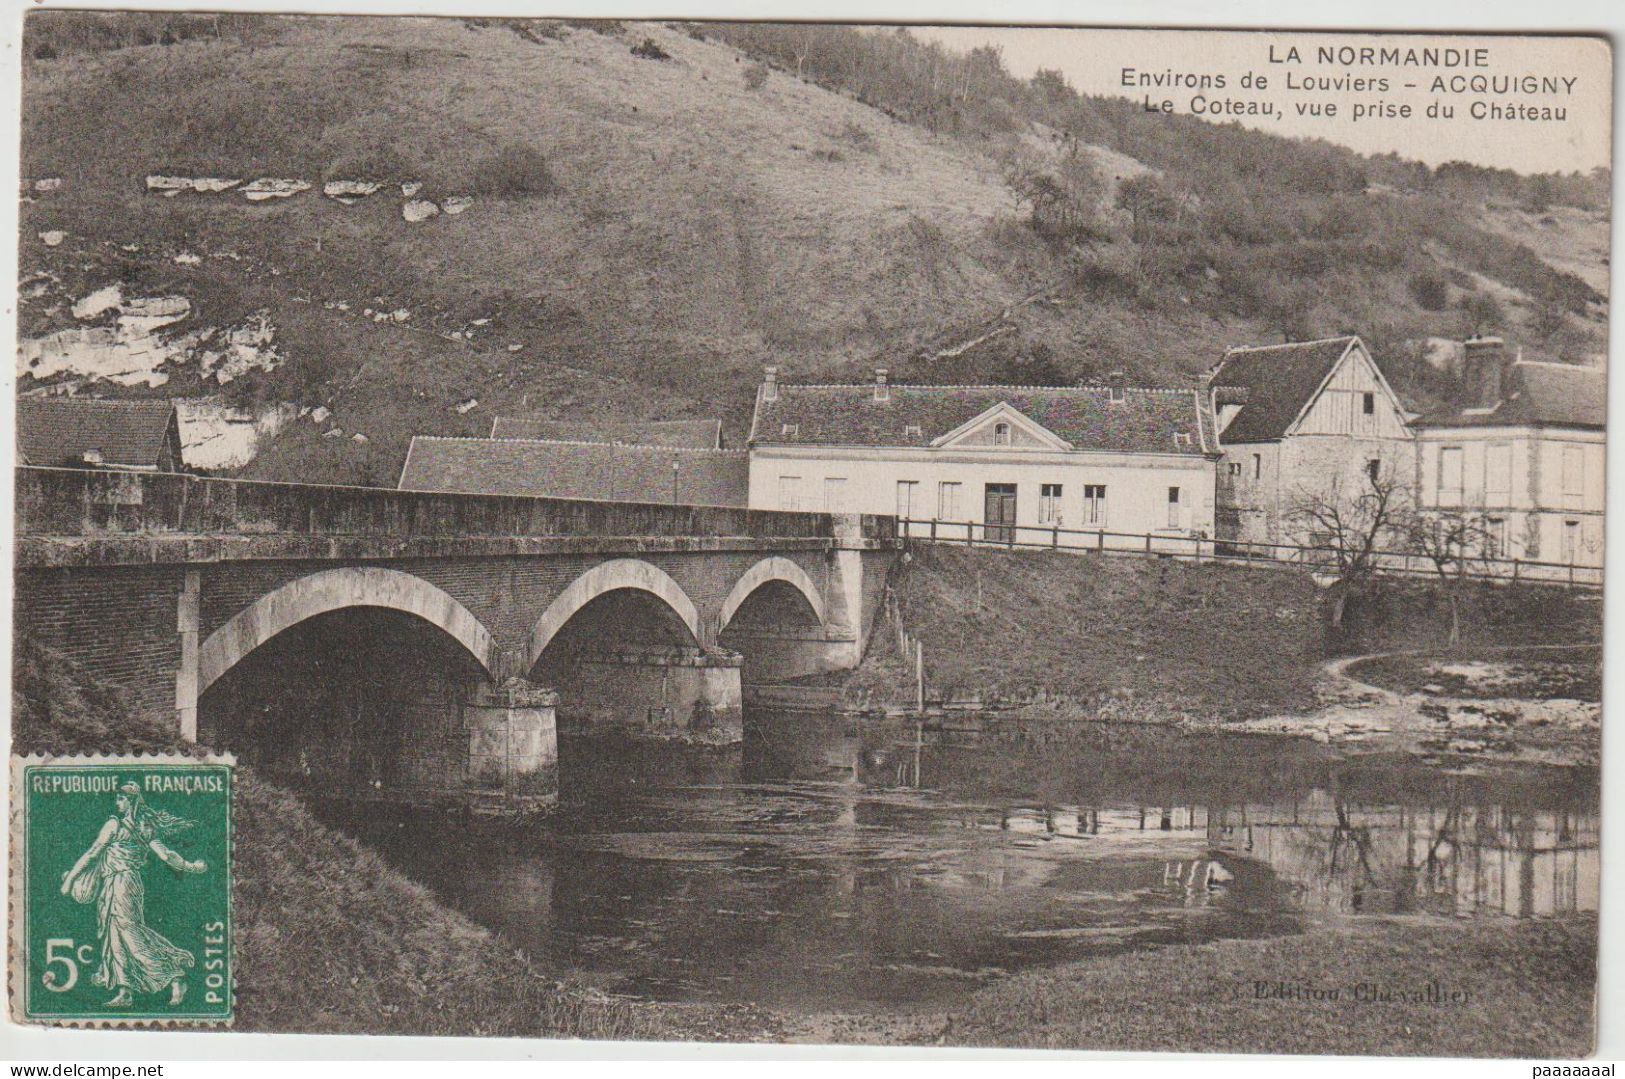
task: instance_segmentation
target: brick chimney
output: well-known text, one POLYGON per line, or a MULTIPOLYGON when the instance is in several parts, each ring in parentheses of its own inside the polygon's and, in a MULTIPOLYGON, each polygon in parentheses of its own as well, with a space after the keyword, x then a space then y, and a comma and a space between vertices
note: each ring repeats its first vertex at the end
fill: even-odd
POLYGON ((779 388, 778 379, 779 367, 770 365, 763 368, 764 379, 763 386, 763 401, 768 402, 773 402, 777 400, 779 395, 779 388))
POLYGON ((873 399, 878 402, 890 400, 888 377, 889 373, 887 368, 881 367, 875 369, 874 376, 873 399))
POLYGON ((1501 403, 1506 359, 1503 340, 1498 337, 1472 337, 1463 342, 1462 397, 1464 408, 1493 410, 1501 403))

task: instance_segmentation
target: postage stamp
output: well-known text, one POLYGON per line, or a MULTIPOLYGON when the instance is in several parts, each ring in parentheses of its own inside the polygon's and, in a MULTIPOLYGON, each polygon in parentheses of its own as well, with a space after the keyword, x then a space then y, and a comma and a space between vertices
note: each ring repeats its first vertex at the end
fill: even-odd
POLYGON ((233 1016, 232 815, 232 757, 95 756, 14 758, 10 881, 13 910, 10 940, 12 1015, 19 1022, 59 1024, 229 1023, 233 1016))

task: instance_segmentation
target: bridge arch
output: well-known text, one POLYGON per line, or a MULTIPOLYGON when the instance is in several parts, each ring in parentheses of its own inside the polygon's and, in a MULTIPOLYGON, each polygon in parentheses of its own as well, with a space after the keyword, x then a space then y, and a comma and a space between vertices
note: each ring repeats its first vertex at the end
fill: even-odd
POLYGON ((700 617, 696 606, 679 584, 661 568, 642 560, 624 558, 607 561, 581 574, 553 601, 537 620, 529 639, 526 669, 534 667, 549 644, 572 616, 599 596, 618 590, 634 590, 652 594, 664 602, 684 624, 696 642, 701 641, 700 617))
POLYGON ((726 629, 739 609, 755 590, 771 581, 784 582, 797 590, 810 605, 820 625, 826 625, 826 614, 822 595, 810 576, 800 565, 785 557, 776 555, 762 559, 749 568, 736 583, 723 603, 718 624, 719 632, 726 629))
POLYGON ((499 650, 493 637, 476 616, 450 594, 412 574, 376 567, 348 567, 319 572, 293 581, 260 598, 215 630, 199 647, 197 692, 201 694, 247 655, 279 633, 314 616, 343 608, 382 607, 410 613, 440 628, 465 648, 487 673, 496 673, 499 650))

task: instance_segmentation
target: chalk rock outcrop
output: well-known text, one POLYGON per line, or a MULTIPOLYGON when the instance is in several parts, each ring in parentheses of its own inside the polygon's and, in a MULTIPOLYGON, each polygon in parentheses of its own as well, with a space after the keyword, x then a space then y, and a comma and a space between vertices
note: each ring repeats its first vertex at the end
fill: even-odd
POLYGON ((311 182, 290 178, 259 178, 249 183, 240 190, 249 201, 263 201, 274 198, 286 198, 300 193, 312 187, 311 182))
POLYGON ((381 189, 383 183, 353 180, 327 181, 323 187, 323 194, 345 205, 351 205, 360 199, 372 195, 381 189))
POLYGON ((211 177, 190 177, 155 175, 148 175, 145 180, 147 190, 168 197, 174 197, 183 193, 211 194, 227 191, 241 184, 243 180, 211 177))
POLYGON ((439 206, 434 201, 413 199, 404 203, 402 207, 403 218, 410 223, 420 222, 438 216, 441 211, 439 206))

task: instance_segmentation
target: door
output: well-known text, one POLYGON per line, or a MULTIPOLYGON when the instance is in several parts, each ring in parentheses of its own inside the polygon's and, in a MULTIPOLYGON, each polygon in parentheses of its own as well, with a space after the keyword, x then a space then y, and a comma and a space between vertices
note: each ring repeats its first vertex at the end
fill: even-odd
POLYGON ((986 484, 985 489, 984 522, 984 539, 989 542, 1007 544, 1014 542, 1017 507, 1016 484, 986 484))

